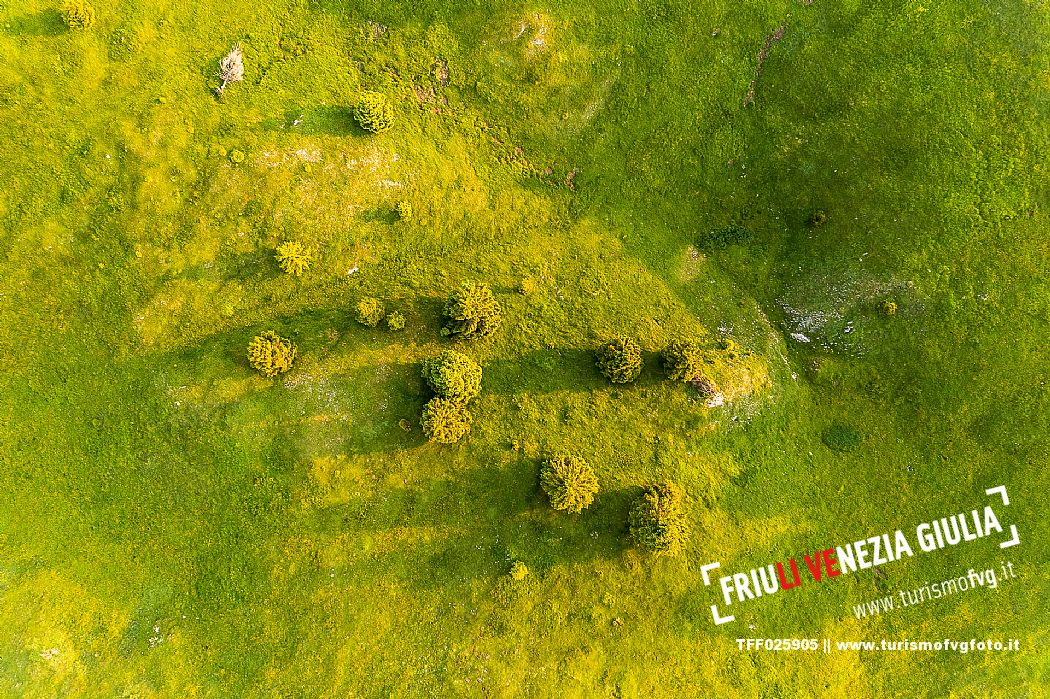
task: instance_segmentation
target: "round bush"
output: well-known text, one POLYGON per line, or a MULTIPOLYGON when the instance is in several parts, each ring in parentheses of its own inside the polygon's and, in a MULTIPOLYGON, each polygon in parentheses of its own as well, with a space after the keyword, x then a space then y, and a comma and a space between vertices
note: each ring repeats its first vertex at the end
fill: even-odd
POLYGON ((525 579, 529 573, 527 566, 521 561, 515 561, 512 565, 508 576, 517 581, 521 581, 525 579))
POLYGON ((289 370, 297 356, 297 347, 289 341, 280 337, 272 331, 266 331, 252 340, 248 346, 248 356, 250 365, 268 377, 272 377, 289 370))
POLYGON ((471 425, 471 416, 463 403, 440 397, 435 397, 428 402, 424 408, 421 421, 423 431, 429 441, 448 444, 455 443, 469 432, 471 425))
POLYGON ((313 260, 313 254, 311 249, 299 242, 289 240, 276 248, 276 258, 282 270, 287 273, 296 276, 301 276, 310 266, 313 260))
POLYGON ((597 479, 591 466, 581 457, 569 455, 559 455, 546 460, 541 468, 540 477, 541 488, 547 494, 554 509, 567 511, 571 513, 579 513, 590 505, 599 487, 597 479))
POLYGON ((388 329, 392 331, 399 331, 404 329, 406 324, 405 318, 402 313, 395 311, 386 316, 386 321, 388 329))
POLYGON ((447 322, 440 333, 445 336, 461 339, 473 339, 489 337, 499 329, 502 319, 502 309, 495 299, 488 285, 467 281, 451 293, 443 312, 447 322))
POLYGON ((640 375, 642 364, 641 348, 634 340, 621 336, 608 341, 600 347, 597 353, 597 363, 601 373, 614 383, 629 383, 633 381, 640 375))
POLYGON ((383 318, 385 314, 385 306, 379 299, 372 297, 367 297, 358 302, 356 309, 356 317, 358 322, 369 327, 376 327, 383 318))
POLYGON ((683 550, 688 538, 688 525, 683 507, 684 493, 672 481, 648 487, 632 508, 629 515, 629 529, 632 539, 641 547, 660 554, 677 555, 683 550))
POLYGON ((65 0, 62 5, 61 10, 62 17, 69 29, 86 29, 91 27, 95 22, 95 12, 93 7, 83 0, 65 0))
POLYGON ((662 359, 667 378, 674 381, 691 382, 704 374, 706 362, 701 344, 695 340, 676 340, 662 351, 662 359))
POLYGON ((424 379, 438 396, 461 403, 468 402, 479 395, 482 376, 482 368, 467 356, 451 350, 445 350, 437 357, 429 359, 423 362, 422 375, 424 379))
POLYGON ((880 309, 882 313, 888 316, 895 315, 898 309, 897 303, 891 300, 885 300, 880 305, 880 309))
POLYGON ((353 112, 355 118, 361 127, 367 131, 374 133, 378 133, 389 129, 393 123, 393 108, 386 96, 377 92, 366 92, 360 96, 353 112))

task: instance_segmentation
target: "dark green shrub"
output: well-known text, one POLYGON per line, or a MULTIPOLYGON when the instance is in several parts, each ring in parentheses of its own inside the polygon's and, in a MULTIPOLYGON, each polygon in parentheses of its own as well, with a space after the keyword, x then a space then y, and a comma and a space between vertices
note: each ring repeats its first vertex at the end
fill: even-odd
POLYGON ((404 329, 406 323, 404 315, 397 311, 389 313, 386 317, 387 328, 392 331, 399 331, 404 329))
POLYGON ((681 489, 671 481, 648 487, 632 508, 629 515, 629 529, 632 539, 641 547, 654 552, 673 556, 681 553, 687 542, 689 530, 683 505, 684 495, 681 489))
POLYGON ((93 7, 88 3, 83 0, 65 0, 61 7, 61 14, 67 26, 71 29, 87 29, 94 25, 95 21, 95 12, 93 7))
POLYGON ((495 299, 488 285, 467 281, 451 293, 443 312, 447 322, 440 333, 445 336, 461 339, 472 339, 489 337, 499 329, 502 319, 502 309, 495 299))
POLYGON ((461 403, 467 403, 479 394, 482 376, 482 368, 468 357, 452 350, 445 350, 439 356, 423 361, 422 377, 438 396, 461 403))
POLYGON ((827 447, 833 451, 838 452, 846 452, 851 451, 857 447, 863 440, 863 434, 858 430, 852 426, 840 423, 836 423, 831 425, 823 435, 822 440, 827 447))
POLYGON ((367 297, 358 302, 356 309, 356 317, 358 322, 369 327, 376 327, 383 318, 385 314, 385 307, 381 300, 371 297, 367 297))
POLYGON ((822 210, 814 210, 807 218, 806 222, 808 226, 815 228, 824 225, 827 221, 827 214, 822 210))
POLYGON ((548 496, 554 509, 567 511, 571 513, 579 513, 591 504, 599 486, 592 467, 581 457, 569 455, 561 455, 547 459, 541 467, 540 478, 540 486, 548 496))
POLYGON ((703 375, 707 364, 705 354, 700 342, 695 340, 675 340, 663 350, 661 356, 668 379, 675 381, 691 382, 703 375))
POLYGON ((642 364, 641 350, 638 344, 632 339, 621 336, 613 339, 603 344, 597 351, 597 363, 601 372, 613 383, 628 383, 633 381, 640 375, 642 364))
POLYGON ((289 370, 297 356, 297 348, 289 341, 280 337, 272 331, 267 331, 252 339, 248 346, 248 356, 250 365, 268 377, 272 377, 289 370))
POLYGON ((471 416, 464 404, 440 397, 435 397, 428 402, 424 408, 421 421, 423 431, 429 441, 448 444, 455 443, 469 432, 471 425, 471 416))
POLYGON ((378 133, 389 129, 393 123, 393 108, 386 96, 377 92, 366 92, 359 97, 353 111, 355 118, 361 127, 367 131, 374 133, 378 133))

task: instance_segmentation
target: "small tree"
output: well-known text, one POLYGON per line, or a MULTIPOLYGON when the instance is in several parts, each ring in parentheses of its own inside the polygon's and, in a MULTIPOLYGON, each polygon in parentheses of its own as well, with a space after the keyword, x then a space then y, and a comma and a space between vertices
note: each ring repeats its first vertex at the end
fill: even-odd
POLYGON ((426 404, 423 411, 421 421, 423 431, 429 441, 447 444, 455 443, 469 432, 471 425, 471 416, 465 405, 459 402, 440 397, 435 397, 426 404))
POLYGON ((386 317, 387 328, 392 331, 399 331, 404 329, 406 324, 404 315, 401 312, 395 311, 388 314, 386 317))
POLYGON ((422 376, 438 396, 464 404, 475 398, 479 394, 482 376, 482 368, 466 355, 450 350, 445 350, 437 357, 423 361, 422 376))
POLYGON ((668 379, 675 381, 690 382, 704 374, 705 358, 701 344, 695 340, 675 340, 663 350, 662 355, 663 365, 668 379))
POLYGON ((559 455, 546 460, 540 470, 540 485, 549 498, 554 509, 567 511, 571 513, 578 513, 589 506, 598 490, 599 484, 592 468, 583 458, 571 455, 559 455))
POLYGON ((621 336, 604 343, 597 352, 597 363, 600 370, 611 382, 623 384, 632 382, 640 375, 642 364, 641 350, 637 342, 629 338, 621 336))
POLYGON ((489 337, 497 331, 502 321, 502 309, 495 299, 490 288, 484 284, 466 281, 451 293, 443 312, 447 322, 440 333, 445 336, 461 339, 471 339, 489 337))
POLYGON ((382 301, 373 297, 367 297, 358 302, 356 309, 356 318, 360 323, 369 327, 376 327, 383 318, 385 314, 385 307, 382 301))
POLYGON ((367 131, 374 133, 385 131, 393 125, 393 108, 386 96, 377 92, 365 92, 358 99, 353 112, 355 118, 361 127, 367 131))
POLYGON ((271 331, 267 331, 252 339, 248 346, 248 356, 250 365, 268 377, 273 377, 290 369, 297 356, 297 349, 295 345, 271 331))
POLYGON ((276 250, 276 258, 283 271, 294 276, 300 276, 311 266, 313 259, 313 250, 297 241, 289 241, 278 246, 276 250))
POLYGON ((405 200, 400 200, 395 205, 395 211, 400 221, 411 221, 414 217, 413 207, 409 201, 405 200))
POLYGON ((65 0, 61 7, 61 13, 64 21, 69 29, 87 29, 94 25, 96 19, 94 8, 84 0, 65 0))
POLYGON ((514 562, 510 568, 509 575, 514 581, 522 581, 528 576, 529 571, 525 563, 519 560, 514 562))
POLYGON ((683 507, 684 494, 678 486, 669 481, 648 488, 633 506, 629 515, 629 528, 632 539, 641 547, 660 554, 677 555, 683 550, 688 538, 688 525, 683 507))
POLYGON ((220 60, 219 69, 218 74, 222 82, 215 90, 216 95, 221 96, 229 83, 234 82, 242 81, 244 73, 243 56, 242 52, 239 46, 235 46, 230 52, 220 60))

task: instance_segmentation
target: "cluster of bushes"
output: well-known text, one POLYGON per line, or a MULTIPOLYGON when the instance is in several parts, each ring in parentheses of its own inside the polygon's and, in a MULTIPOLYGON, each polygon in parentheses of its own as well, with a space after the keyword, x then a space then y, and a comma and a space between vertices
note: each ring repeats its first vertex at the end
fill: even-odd
MULTIPOLYGON (((666 378, 672 381, 690 384, 704 396, 713 396, 718 392, 718 388, 710 373, 715 361, 715 352, 696 339, 680 339, 672 342, 660 352, 661 362, 666 378)), ((601 373, 613 383, 624 384, 632 382, 640 376, 643 364, 642 351, 639 343, 629 337, 618 336, 602 344, 596 352, 597 365, 601 373)), ((718 349, 726 359, 735 360, 742 356, 738 347, 731 339, 722 341, 718 349)))
MULTIPOLYGON (((479 395, 482 375, 481 367, 467 356, 453 350, 445 350, 437 357, 423 362, 422 377, 436 395, 424 407, 421 422, 424 433, 429 441, 440 443, 455 443, 469 432, 472 420, 467 404, 479 395)), ((443 311, 445 324, 441 331, 442 336, 464 341, 470 341, 490 337, 499 329, 502 319, 502 310, 488 285, 468 281, 463 283, 451 293, 443 311)))
MULTIPOLYGON (((688 540, 689 528, 684 506, 684 492, 672 482, 664 482, 645 489, 629 511, 628 526, 631 539, 640 547, 659 554, 677 555, 683 551, 688 540)), ((554 509, 576 514, 590 506, 599 489, 597 477, 588 462, 578 455, 556 455, 544 460, 540 470, 540 486, 554 509)))
POLYGON ((467 356, 452 350, 445 350, 439 356, 426 360, 422 367, 422 378, 436 395, 424 406, 421 422, 424 433, 429 441, 448 444, 456 442, 469 432, 472 421, 467 405, 480 394, 482 368, 467 356))
POLYGON ((355 309, 356 321, 368 327, 376 327, 385 319, 388 330, 395 331, 403 330, 405 326, 405 319, 403 314, 397 310, 387 313, 385 304, 379 299, 372 297, 365 297, 358 302, 355 309))

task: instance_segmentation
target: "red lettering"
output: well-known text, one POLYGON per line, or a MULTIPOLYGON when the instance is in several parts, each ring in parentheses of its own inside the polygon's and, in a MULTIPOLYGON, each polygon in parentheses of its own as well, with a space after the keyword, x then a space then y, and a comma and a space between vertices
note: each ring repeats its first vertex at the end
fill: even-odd
POLYGON ((835 553, 834 549, 827 549, 822 552, 822 555, 828 577, 836 577, 840 575, 842 571, 832 566, 837 566, 837 560, 834 554, 835 553))
POLYGON ((822 576, 820 568, 821 564, 821 559, 820 552, 815 552, 811 560, 809 553, 804 556, 804 558, 806 565, 810 570, 815 581, 819 582, 822 576))

